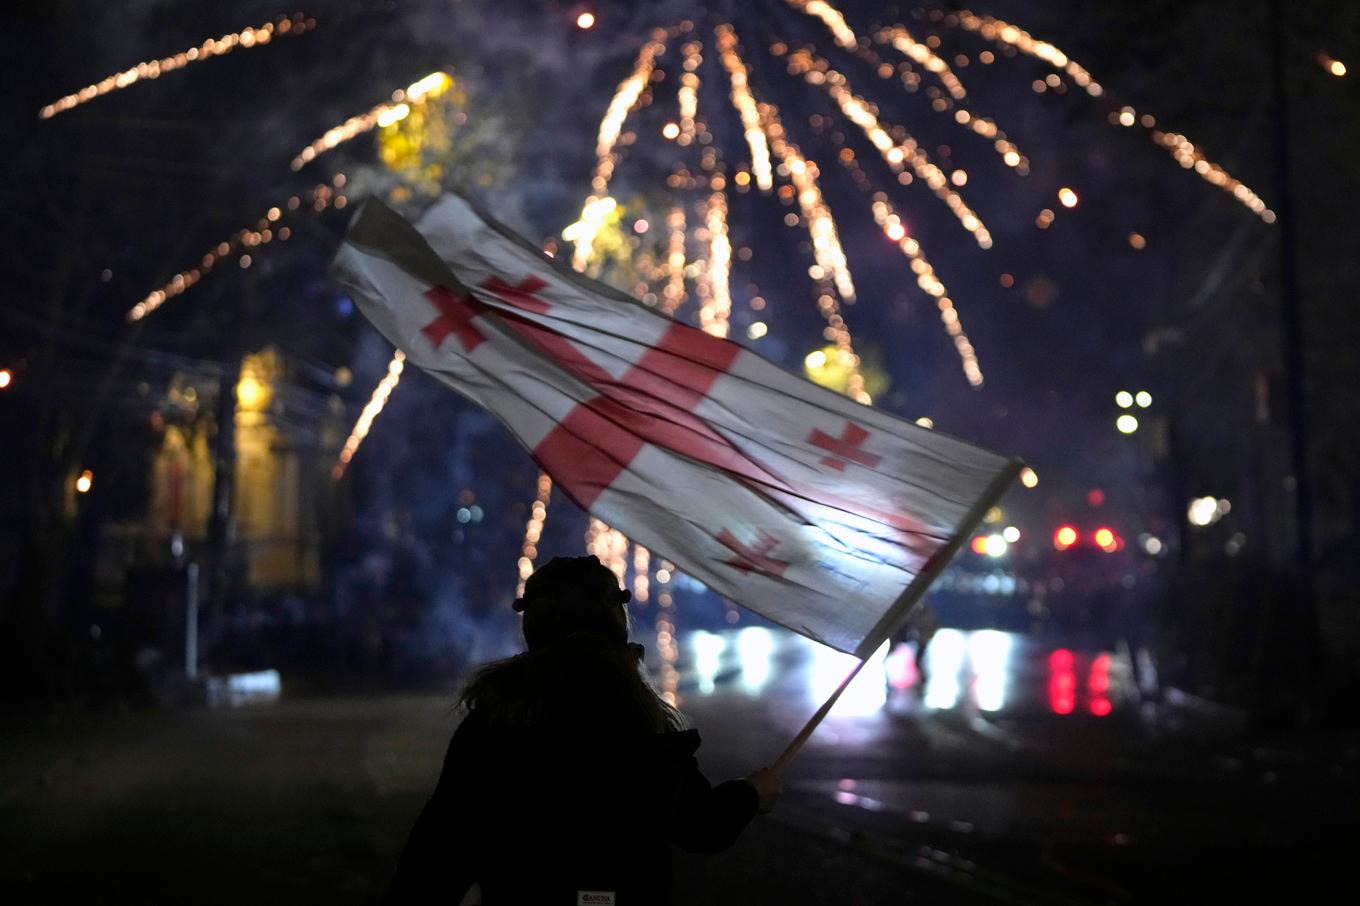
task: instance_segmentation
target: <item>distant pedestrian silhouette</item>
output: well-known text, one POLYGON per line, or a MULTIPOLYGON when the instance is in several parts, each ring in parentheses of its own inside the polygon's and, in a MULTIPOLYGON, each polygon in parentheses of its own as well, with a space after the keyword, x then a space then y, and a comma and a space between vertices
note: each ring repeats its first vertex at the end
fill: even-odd
POLYGON ((767 769, 713 788, 699 769, 694 754, 701 742, 697 730, 681 728, 681 715, 660 699, 641 673, 641 645, 628 644, 627 593, 612 572, 592 557, 554 559, 529 577, 524 598, 516 600, 528 651, 478 670, 461 696, 467 715, 452 738, 438 784, 411 833, 388 894, 391 903, 438 902, 456 904, 477 883, 487 906, 585 903, 653 906, 670 902, 671 844, 696 852, 718 852, 730 846, 758 811, 769 811, 780 792, 779 778, 767 769))

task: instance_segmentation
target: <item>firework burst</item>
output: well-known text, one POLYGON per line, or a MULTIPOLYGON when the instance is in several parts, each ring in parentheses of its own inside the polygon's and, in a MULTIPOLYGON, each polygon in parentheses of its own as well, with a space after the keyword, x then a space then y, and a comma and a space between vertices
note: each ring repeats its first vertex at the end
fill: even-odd
MULTIPOLYGON (((675 88, 675 118, 659 131, 683 159, 675 162, 655 236, 660 249, 638 255, 639 295, 668 315, 678 315, 689 298, 697 299, 693 317, 707 333, 727 337, 732 329, 734 249, 729 190, 744 191, 749 184, 797 208, 784 221, 805 228, 811 245, 813 294, 839 366, 848 377, 843 391, 863 404, 871 402, 845 313, 856 298, 856 287, 832 207, 822 191, 818 161, 801 147, 772 100, 760 96, 733 25, 719 22, 708 40, 689 21, 651 31, 605 107, 595 135, 594 164, 579 216, 561 234, 572 246, 570 264, 580 272, 599 273, 604 231, 617 231, 625 207, 609 190, 631 135, 624 133, 630 115, 649 102, 655 85, 670 75, 675 88), (724 96, 739 122, 749 161, 725 164, 707 124, 720 122, 703 107, 712 96, 724 96), (706 48, 718 65, 704 68, 706 48)), ((1021 176, 1029 171, 1027 158, 992 118, 982 115, 959 70, 949 64, 937 33, 924 36, 903 24, 890 24, 862 37, 835 6, 825 0, 785 0, 789 8, 822 24, 840 49, 869 65, 877 76, 914 90, 928 77, 929 110, 988 143, 1007 169, 1021 176), (880 58, 876 49, 902 58, 895 64, 880 58)), ((995 242, 980 214, 964 199, 967 174, 942 168, 905 125, 885 122, 875 102, 808 44, 797 48, 774 39, 766 45, 790 77, 827 97, 838 121, 852 123, 902 185, 921 182, 984 251, 995 242)), ((836 157, 869 195, 872 220, 901 255, 921 292, 934 306, 971 387, 983 386, 983 369, 951 295, 887 188, 874 186, 847 146, 836 157)), ((227 257, 248 268, 255 248, 290 236, 285 220, 292 212, 344 206, 343 175, 270 210, 254 224, 235 232, 132 307, 127 317, 138 321, 194 285, 227 257)), ((1035 58, 1054 70, 1036 91, 1067 81, 1095 100, 1110 104, 1105 88, 1066 52, 1011 23, 965 10, 936 11, 921 15, 936 26, 967 33, 1006 51, 1035 58)), ((201 46, 117 73, 46 105, 39 114, 45 119, 109 93, 195 62, 311 30, 315 22, 299 15, 204 42, 201 46)), ((591 520, 589 546, 623 581, 631 568, 638 601, 645 600, 655 564, 658 647, 666 664, 675 661, 673 628, 668 619, 670 566, 637 546, 603 523, 591 520)), ((1276 217, 1261 197, 1215 162, 1185 135, 1160 128, 1154 116, 1127 106, 1110 108, 1110 122, 1139 129, 1183 167, 1225 191, 1268 224, 1276 217)), ((385 101, 334 126, 298 152, 290 162, 294 172, 355 137, 397 122, 454 84, 442 70, 414 82, 385 101)), ((342 448, 333 475, 341 477, 401 378, 405 356, 397 350, 342 448)), ((521 583, 533 569, 553 483, 541 473, 518 564, 521 583)))

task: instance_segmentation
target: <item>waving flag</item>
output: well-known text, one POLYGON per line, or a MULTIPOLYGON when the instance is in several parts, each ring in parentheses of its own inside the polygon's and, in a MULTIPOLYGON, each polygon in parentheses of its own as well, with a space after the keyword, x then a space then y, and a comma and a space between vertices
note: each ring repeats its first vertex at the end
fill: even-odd
POLYGON ((456 196, 446 195, 413 226, 378 201, 369 199, 354 217, 334 268, 373 324, 415 364, 497 416, 565 493, 586 510, 667 558, 716 592, 791 629, 840 650, 866 657, 889 635, 1019 471, 1019 463, 862 405, 796 377, 739 345, 660 315, 620 292, 569 270, 456 196))

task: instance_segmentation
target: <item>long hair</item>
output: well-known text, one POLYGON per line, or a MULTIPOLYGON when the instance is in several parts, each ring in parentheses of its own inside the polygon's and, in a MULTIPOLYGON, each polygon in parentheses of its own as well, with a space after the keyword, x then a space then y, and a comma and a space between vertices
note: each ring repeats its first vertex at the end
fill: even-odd
POLYGON ((528 651, 481 667, 472 676, 460 695, 460 704, 496 723, 534 732, 577 731, 624 736, 652 735, 680 728, 684 724, 678 712, 658 695, 644 676, 636 647, 628 645, 627 591, 620 589, 615 575, 592 557, 556 558, 528 579, 524 598, 516 600, 515 609, 523 614, 522 628, 528 651))

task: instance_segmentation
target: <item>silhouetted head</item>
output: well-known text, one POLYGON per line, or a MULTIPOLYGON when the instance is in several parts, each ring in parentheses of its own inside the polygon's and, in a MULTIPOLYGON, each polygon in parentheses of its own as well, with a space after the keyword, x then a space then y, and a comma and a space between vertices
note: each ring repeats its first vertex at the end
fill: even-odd
POLYGON ((522 629, 528 651, 482 667, 472 676, 461 697, 464 705, 494 721, 528 730, 595 736, 650 734, 678 728, 682 720, 672 706, 658 696, 642 674, 642 646, 628 643, 628 592, 620 587, 619 579, 594 556, 552 559, 527 579, 524 596, 514 601, 514 609, 523 615, 522 629))
POLYGON ((631 599, 630 592, 621 588, 615 574, 592 555, 583 557, 555 558, 532 574, 526 583, 524 596, 514 601, 514 608, 523 615, 522 631, 529 650, 535 651, 577 636, 583 636, 601 644, 623 647, 628 639, 628 621, 625 606, 631 599))

